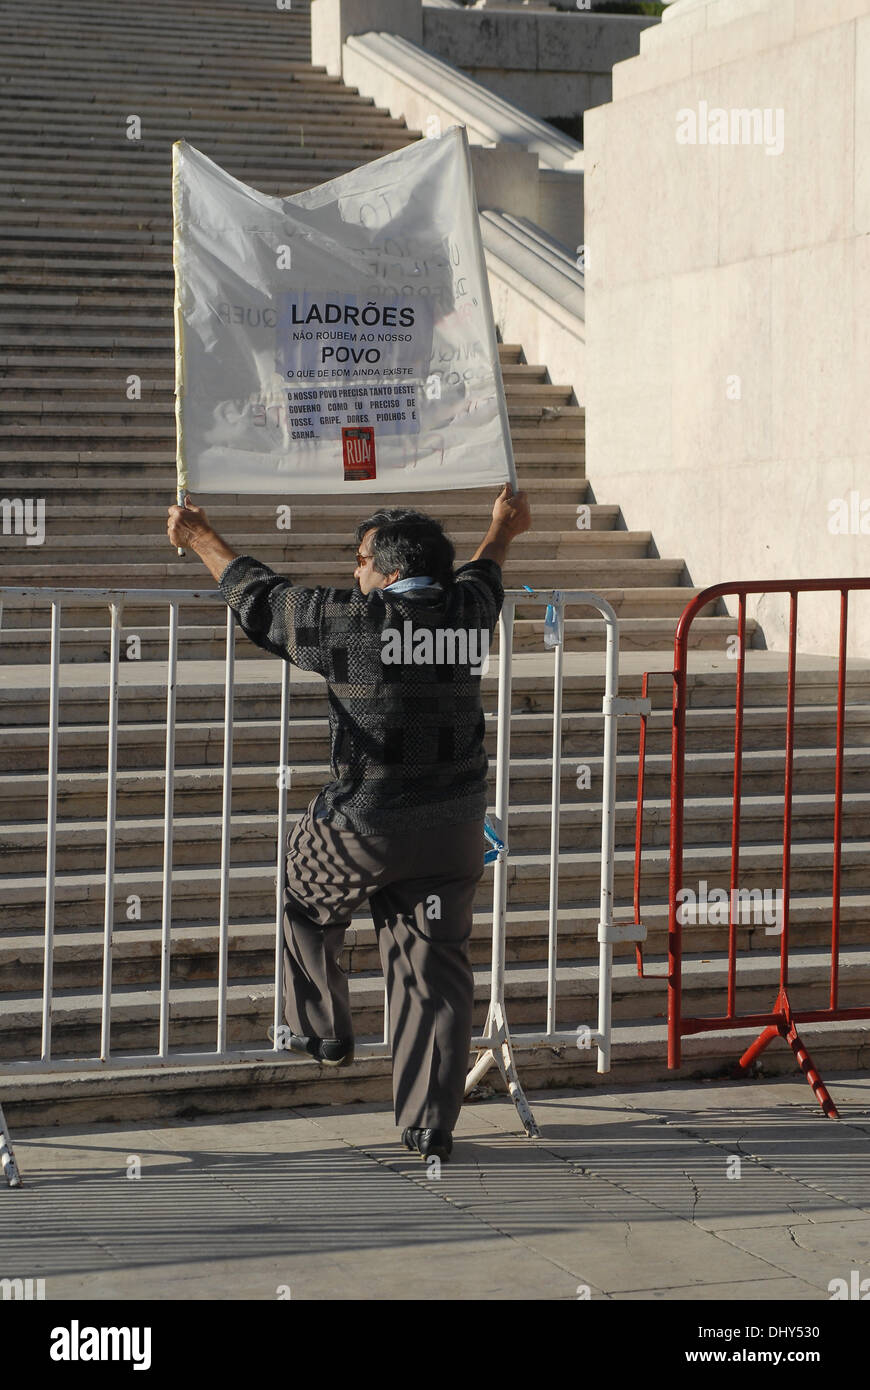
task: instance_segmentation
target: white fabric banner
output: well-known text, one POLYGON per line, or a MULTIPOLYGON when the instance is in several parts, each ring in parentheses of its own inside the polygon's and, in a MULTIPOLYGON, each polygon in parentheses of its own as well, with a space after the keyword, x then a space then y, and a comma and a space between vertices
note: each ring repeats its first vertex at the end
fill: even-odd
POLYGON ((386 493, 517 484, 465 127, 453 126, 440 138, 426 139, 286 200, 245 186, 183 140, 173 146, 176 385, 179 488, 196 493, 386 493))

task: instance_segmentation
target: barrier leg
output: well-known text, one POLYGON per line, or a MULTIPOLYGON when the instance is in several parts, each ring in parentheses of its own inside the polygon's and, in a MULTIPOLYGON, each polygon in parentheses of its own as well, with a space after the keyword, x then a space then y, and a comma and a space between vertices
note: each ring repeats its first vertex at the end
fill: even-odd
MULTIPOLYGON (((471 1071, 466 1076, 465 1093, 466 1097, 477 1083, 495 1063, 495 1057, 491 1046, 479 1051, 471 1071)), ((483 1031, 483 1038, 489 1038, 493 1037, 492 1006, 490 1005, 483 1031)))
POLYGON ((781 1011, 782 1017, 777 1024, 768 1025, 740 1059, 737 1065, 739 1071, 746 1071, 774 1037, 781 1036, 791 1047, 799 1067, 819 1102, 825 1115, 834 1119, 840 1118, 837 1109, 810 1055, 801 1040, 792 1017, 786 990, 781 990, 774 1006, 774 1011, 781 1011))
POLYGON ((0 1161, 10 1187, 18 1187, 22 1185, 16 1162, 8 1129, 2 1107, 0 1107, 0 1161))
POLYGON ((808 1052, 802 1043, 794 1023, 790 1020, 787 1025, 782 1026, 780 1030, 782 1035, 791 1047, 800 1069, 814 1093, 827 1117, 838 1120, 839 1115, 834 1103, 808 1052))
POLYGON ((501 1002, 491 1002, 485 1030, 486 1037, 491 1040, 490 1046, 480 1054, 466 1080, 465 1095, 494 1063, 497 1067, 513 1102, 525 1132, 529 1138, 540 1138, 540 1132, 518 1078, 508 1026, 501 1002))
POLYGON ((780 1036, 780 1029, 778 1025, 769 1025, 764 1030, 738 1061, 737 1066, 740 1071, 748 1070, 753 1063, 774 1037, 780 1036))

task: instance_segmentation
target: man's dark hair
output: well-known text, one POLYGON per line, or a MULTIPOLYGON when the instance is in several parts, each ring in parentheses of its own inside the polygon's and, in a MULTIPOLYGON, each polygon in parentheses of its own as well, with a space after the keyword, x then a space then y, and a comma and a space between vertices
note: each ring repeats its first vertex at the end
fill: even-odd
POLYGON ((369 530, 376 531, 370 544, 374 567, 380 574, 388 575, 398 570, 400 579, 425 574, 446 587, 452 583, 455 554, 454 546, 436 519, 409 508, 392 508, 379 510, 360 523, 355 531, 358 545, 369 530))

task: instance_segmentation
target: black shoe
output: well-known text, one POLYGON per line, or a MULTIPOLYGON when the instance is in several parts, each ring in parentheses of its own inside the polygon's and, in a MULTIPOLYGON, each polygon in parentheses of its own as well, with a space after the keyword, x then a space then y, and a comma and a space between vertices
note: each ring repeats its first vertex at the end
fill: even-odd
MULTIPOLYGON (((323 1065, 336 1067, 350 1064, 354 1059, 354 1039, 321 1039, 294 1034, 286 1026, 279 1031, 281 1048, 310 1055, 323 1065)), ((269 1041, 274 1041, 274 1029, 271 1025, 268 1030, 269 1041)))
POLYGON ((440 1129, 416 1129, 406 1128, 402 1134, 402 1141, 409 1150, 419 1152, 422 1157, 436 1156, 443 1161, 449 1160, 453 1145, 452 1135, 449 1131, 440 1129))

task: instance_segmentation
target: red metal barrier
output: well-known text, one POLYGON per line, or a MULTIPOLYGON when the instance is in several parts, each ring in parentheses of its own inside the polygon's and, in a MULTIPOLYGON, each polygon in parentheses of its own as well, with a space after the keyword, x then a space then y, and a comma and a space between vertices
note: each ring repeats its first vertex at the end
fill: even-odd
MULTIPOLYGON (((801 1069, 826 1114, 836 1119, 837 1110, 797 1031, 798 1023, 870 1018, 870 1006, 842 1008, 838 1004, 844 734, 848 600, 849 591, 870 589, 870 579, 818 579, 810 580, 723 583, 703 590, 684 609, 676 629, 673 671, 644 674, 642 694, 647 695, 649 674, 671 675, 673 683, 671 773, 668 959, 668 1068, 680 1068, 682 1036, 737 1027, 760 1027, 761 1033, 736 1064, 744 1074, 774 1036, 787 1040, 801 1069), (736 685, 732 821, 728 937, 727 1012, 717 1016, 685 1017, 682 1011, 682 926, 679 895, 683 885, 685 742, 689 635, 692 621, 703 608, 726 595, 739 597, 736 685), (739 1014, 736 1002, 737 932, 735 901, 739 877, 744 705, 746 595, 778 592, 790 595, 782 857, 782 906, 779 990, 770 1013, 739 1014), (831 978, 828 1008, 792 1010, 788 992, 790 880, 795 714, 795 685, 798 594, 804 592, 839 592, 840 597, 831 938, 831 978)), ((634 891, 635 921, 640 921, 640 882, 646 726, 644 718, 640 737, 634 891)), ((638 973, 644 974, 642 956, 638 947, 638 973)))

